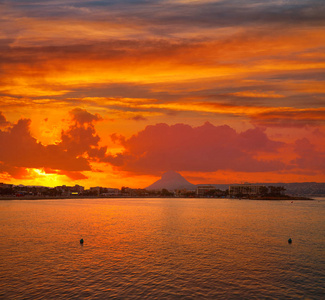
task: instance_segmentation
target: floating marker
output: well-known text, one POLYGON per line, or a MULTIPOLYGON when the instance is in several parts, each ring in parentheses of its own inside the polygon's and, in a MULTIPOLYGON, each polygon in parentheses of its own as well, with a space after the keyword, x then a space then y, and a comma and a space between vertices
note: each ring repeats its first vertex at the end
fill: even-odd
POLYGON ((292 239, 290 237, 288 240, 289 245, 290 244, 292 243, 292 239))
POLYGON ((82 239, 80 239, 80 244, 83 244, 84 242, 84 240, 82 239))

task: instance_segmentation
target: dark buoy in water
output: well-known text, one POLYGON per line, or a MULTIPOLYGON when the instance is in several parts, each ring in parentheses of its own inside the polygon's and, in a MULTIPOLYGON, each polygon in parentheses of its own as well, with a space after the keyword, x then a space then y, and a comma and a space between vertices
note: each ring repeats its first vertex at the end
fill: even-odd
POLYGON ((83 244, 84 242, 84 240, 82 239, 80 239, 80 244, 83 244))
POLYGON ((290 237, 288 240, 289 245, 290 244, 292 243, 292 239, 290 237))

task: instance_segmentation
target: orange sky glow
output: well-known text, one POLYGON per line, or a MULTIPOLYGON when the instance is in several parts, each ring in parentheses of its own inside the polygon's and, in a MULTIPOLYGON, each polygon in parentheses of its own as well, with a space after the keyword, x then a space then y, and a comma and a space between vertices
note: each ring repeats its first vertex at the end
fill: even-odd
POLYGON ((17 184, 54 186, 65 185, 144 188, 160 178, 163 173, 170 170, 179 172, 192 183, 287 182, 325 182, 325 27, 324 4, 319 1, 181 1, 87 1, 27 1, 1 1, 0 37, 0 182, 17 184))

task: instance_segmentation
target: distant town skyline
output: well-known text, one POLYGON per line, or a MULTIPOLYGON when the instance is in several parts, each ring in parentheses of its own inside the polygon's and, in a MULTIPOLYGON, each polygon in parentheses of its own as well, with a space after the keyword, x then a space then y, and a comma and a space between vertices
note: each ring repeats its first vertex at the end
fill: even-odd
POLYGON ((164 193, 164 196, 171 196, 170 192, 175 196, 182 196, 189 197, 193 196, 193 192, 198 196, 215 196, 220 197, 229 195, 225 191, 229 190, 229 194, 233 196, 247 191, 254 192, 260 192, 261 187, 265 193, 265 189, 275 192, 279 187, 281 192, 287 191, 289 195, 296 195, 325 196, 325 182, 321 183, 312 182, 292 183, 265 183, 261 182, 251 183, 241 183, 219 184, 218 183, 210 184, 202 182, 195 185, 186 180, 181 174, 174 172, 166 172, 160 179, 145 188, 135 187, 131 188, 126 185, 124 185, 119 188, 108 186, 95 186, 86 188, 77 184, 68 186, 66 185, 52 187, 42 186, 27 186, 20 184, 16 185, 0 182, 0 197, 5 197, 8 193, 12 195, 18 194, 23 191, 22 197, 25 193, 34 195, 61 196, 72 196, 76 195, 89 196, 120 196, 127 195, 136 197, 139 196, 160 196, 164 193))
POLYGON ((214 1, 210 0, 190 1, 47 1, 42 2, 18 0, 1 2, 0 36, 0 182, 29 185, 57 186, 64 185, 99 186, 143 188, 158 180, 164 172, 171 170, 180 173, 193 184, 207 183, 276 182, 325 182, 325 106, 324 59, 325 29, 324 4, 320 1, 214 1))

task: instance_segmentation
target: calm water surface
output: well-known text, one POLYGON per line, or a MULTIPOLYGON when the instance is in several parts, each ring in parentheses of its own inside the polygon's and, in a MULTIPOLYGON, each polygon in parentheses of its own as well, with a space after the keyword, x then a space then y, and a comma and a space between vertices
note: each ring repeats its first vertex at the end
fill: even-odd
POLYGON ((0 201, 0 299, 7 299, 293 299, 325 299, 325 197, 314 201, 262 201, 219 199, 89 199, 0 201), (83 247, 79 242, 81 237, 85 241, 83 247), (290 236, 293 242, 290 246, 287 241, 290 236))

